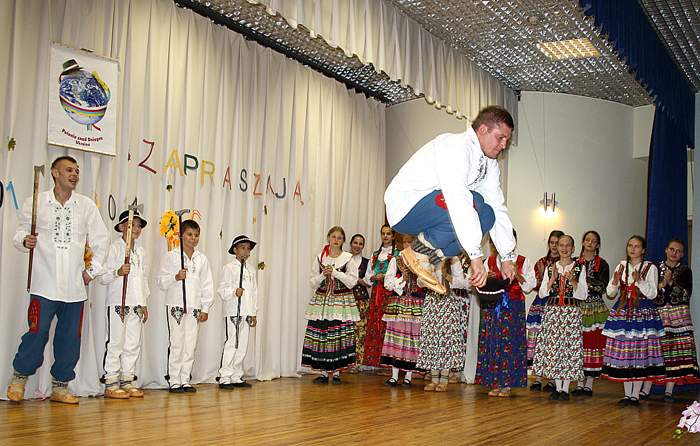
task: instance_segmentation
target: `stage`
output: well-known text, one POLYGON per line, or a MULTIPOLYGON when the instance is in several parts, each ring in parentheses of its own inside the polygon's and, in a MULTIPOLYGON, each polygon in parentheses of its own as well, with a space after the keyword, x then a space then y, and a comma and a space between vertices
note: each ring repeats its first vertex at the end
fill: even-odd
POLYGON ((685 434, 679 441, 672 438, 683 410, 700 396, 700 391, 676 393, 676 403, 663 403, 661 395, 652 395, 651 400, 641 401, 640 407, 618 407, 617 403, 623 395, 622 384, 604 380, 595 380, 593 397, 572 397, 568 402, 548 400, 549 393, 516 388, 511 399, 488 397, 486 387, 463 384, 451 384, 447 393, 423 392, 423 379, 415 378, 411 388, 382 386, 387 377, 364 373, 357 375, 341 373, 342 385, 312 384, 313 375, 253 383, 253 387, 225 391, 212 384, 196 385, 197 394, 172 394, 165 390, 146 390, 146 397, 121 400, 98 398, 82 398, 77 406, 46 401, 0 402, 0 417, 6 420, 0 435, 0 444, 208 444, 282 445, 303 444, 326 445, 359 444, 437 444, 600 445, 686 445, 700 443, 700 434, 685 434))

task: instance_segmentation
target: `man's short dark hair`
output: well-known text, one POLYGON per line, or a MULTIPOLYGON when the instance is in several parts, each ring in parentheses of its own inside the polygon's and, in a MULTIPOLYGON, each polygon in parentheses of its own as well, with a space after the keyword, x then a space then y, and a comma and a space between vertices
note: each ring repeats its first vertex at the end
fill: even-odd
MULTIPOLYGON (((65 155, 57 158, 52 162, 50 170, 52 170, 57 167, 57 166, 60 162, 65 160, 77 165, 78 163, 73 157, 65 155)), ((51 176, 55 184, 55 179, 52 174, 51 176)))
POLYGON ((190 219, 191 220, 187 220, 183 221, 180 229, 180 233, 183 234, 187 229, 191 229, 202 232, 201 231, 199 224, 195 221, 190 219))
POLYGON ((510 113, 504 108, 500 106, 493 105, 482 108, 472 124, 472 128, 476 131, 483 123, 490 130, 499 125, 504 124, 512 130, 514 129, 514 122, 510 113))

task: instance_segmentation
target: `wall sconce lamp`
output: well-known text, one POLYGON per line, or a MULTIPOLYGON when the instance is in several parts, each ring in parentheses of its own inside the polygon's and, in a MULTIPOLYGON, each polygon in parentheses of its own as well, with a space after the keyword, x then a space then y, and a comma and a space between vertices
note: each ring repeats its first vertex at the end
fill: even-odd
POLYGON ((559 203, 555 200, 555 193, 552 193, 552 194, 551 198, 548 198, 548 195, 545 191, 544 195, 543 200, 540 201, 540 203, 543 207, 543 211, 546 212, 551 208, 551 212, 555 212, 557 204, 559 203))

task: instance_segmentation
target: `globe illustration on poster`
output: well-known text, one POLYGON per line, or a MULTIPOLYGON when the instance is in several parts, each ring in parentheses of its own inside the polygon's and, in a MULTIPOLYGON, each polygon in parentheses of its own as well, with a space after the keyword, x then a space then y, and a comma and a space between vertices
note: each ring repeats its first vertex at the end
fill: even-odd
POLYGON ((63 70, 58 80, 59 84, 59 98, 62 108, 72 120, 79 124, 87 126, 88 130, 102 130, 95 125, 103 118, 107 110, 107 106, 111 96, 109 88, 100 78, 96 71, 89 72, 78 65, 74 58, 63 63, 63 70))

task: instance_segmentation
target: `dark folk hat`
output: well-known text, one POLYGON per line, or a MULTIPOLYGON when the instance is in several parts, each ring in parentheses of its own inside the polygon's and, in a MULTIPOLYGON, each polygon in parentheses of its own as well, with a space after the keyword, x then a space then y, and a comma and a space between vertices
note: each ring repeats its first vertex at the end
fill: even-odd
POLYGON ((476 289, 482 301, 490 302, 494 302, 498 300, 504 292, 508 285, 510 285, 510 279, 505 279, 501 280, 494 277, 489 277, 483 287, 476 289))
MULTIPOLYGON (((119 230, 119 225, 124 222, 127 222, 128 220, 129 211, 127 210, 121 213, 119 217, 119 220, 114 227, 114 229, 118 232, 123 232, 119 230)), ((141 228, 145 228, 147 226, 147 222, 140 214, 138 210, 135 210, 133 216, 134 219, 138 217, 141 222, 141 228)))
POLYGON ((228 251, 229 254, 233 255, 235 254, 233 250, 235 246, 239 243, 243 242, 247 242, 250 243, 250 247, 251 251, 255 247, 257 243, 251 240, 245 235, 240 235, 235 238, 234 239, 229 250, 228 251))

